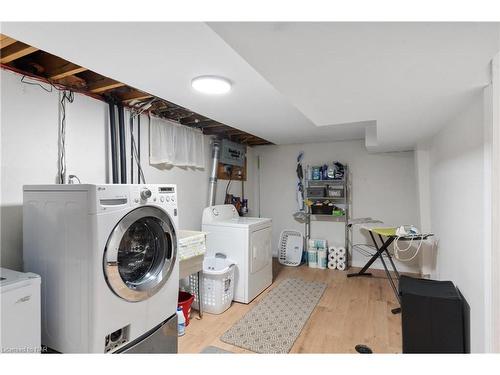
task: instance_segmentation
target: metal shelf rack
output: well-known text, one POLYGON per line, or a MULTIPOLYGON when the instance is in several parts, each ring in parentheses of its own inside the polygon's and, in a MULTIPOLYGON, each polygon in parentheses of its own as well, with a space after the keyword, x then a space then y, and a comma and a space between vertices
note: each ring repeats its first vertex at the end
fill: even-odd
POLYGON ((345 228, 345 240, 344 238, 347 259, 346 260, 347 267, 350 267, 351 253, 349 245, 351 240, 350 231, 348 225, 349 220, 351 217, 351 187, 350 183, 351 179, 349 169, 347 165, 344 165, 344 178, 341 180, 313 180, 305 179, 304 199, 312 201, 329 201, 338 206, 344 209, 344 216, 338 216, 327 214, 313 214, 310 207, 306 205, 305 220, 305 248, 307 252, 310 237, 312 220, 321 219, 327 219, 332 222, 343 223, 345 228), (336 187, 342 186, 343 196, 341 197, 332 197, 320 196, 322 197, 310 196, 307 194, 308 188, 313 186, 338 186, 336 187))

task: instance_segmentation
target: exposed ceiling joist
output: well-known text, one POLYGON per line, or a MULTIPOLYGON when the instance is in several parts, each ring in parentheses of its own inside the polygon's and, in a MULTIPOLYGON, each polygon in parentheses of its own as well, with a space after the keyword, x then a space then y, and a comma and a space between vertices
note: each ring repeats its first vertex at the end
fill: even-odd
POLYGON ((14 39, 9 37, 2 34, 0 34, 0 48, 3 48, 15 43, 17 41, 14 39))
POLYGON ((134 90, 120 95, 119 99, 122 101, 141 100, 149 99, 153 97, 152 95, 142 92, 143 91, 134 90))
POLYGON ((18 41, 6 47, 1 49, 0 53, 1 57, 0 59, 0 63, 6 64, 32 53, 38 50, 37 48, 33 47, 18 41))
POLYGON ((56 56, 25 44, 0 33, 1 51, 1 61, 4 68, 13 70, 19 73, 39 78, 46 81, 54 82, 63 87, 106 100, 109 99, 122 101, 126 106, 132 99, 144 104, 153 97, 152 107, 148 111, 162 118, 177 121, 184 125, 202 130, 204 134, 216 136, 220 138, 227 138, 240 143, 243 139, 247 145, 260 144, 269 144, 269 142, 242 131, 223 124, 168 101, 154 96, 146 92, 139 90, 56 56))
POLYGON ((59 80, 68 76, 74 75, 85 71, 88 70, 88 69, 69 62, 68 63, 60 67, 53 70, 54 71, 49 71, 47 75, 49 79, 54 80, 59 80))
POLYGON ((125 86, 125 84, 116 81, 108 78, 104 78, 104 79, 94 82, 88 85, 88 90, 92 93, 101 93, 121 87, 125 86))

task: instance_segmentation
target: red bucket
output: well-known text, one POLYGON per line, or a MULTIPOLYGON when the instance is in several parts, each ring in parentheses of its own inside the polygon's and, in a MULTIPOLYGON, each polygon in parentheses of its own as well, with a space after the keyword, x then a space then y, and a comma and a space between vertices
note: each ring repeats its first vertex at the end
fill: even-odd
POLYGON ((190 321, 191 306, 194 300, 194 296, 189 293, 183 291, 179 291, 178 300, 178 306, 182 308, 183 314, 186 320, 185 325, 188 326, 190 321))

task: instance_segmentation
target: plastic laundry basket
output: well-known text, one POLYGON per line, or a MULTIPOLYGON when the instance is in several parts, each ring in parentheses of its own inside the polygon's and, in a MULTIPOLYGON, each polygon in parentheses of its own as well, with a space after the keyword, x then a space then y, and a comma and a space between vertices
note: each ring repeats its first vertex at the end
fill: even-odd
MULTIPOLYGON (((203 311, 212 314, 220 314, 229 308, 233 299, 234 293, 234 275, 235 263, 229 259, 214 257, 206 257, 203 262, 202 297, 203 311)), ((192 290, 196 284, 197 274, 190 275, 190 284, 192 290)), ((194 301, 198 302, 197 297, 194 301)))

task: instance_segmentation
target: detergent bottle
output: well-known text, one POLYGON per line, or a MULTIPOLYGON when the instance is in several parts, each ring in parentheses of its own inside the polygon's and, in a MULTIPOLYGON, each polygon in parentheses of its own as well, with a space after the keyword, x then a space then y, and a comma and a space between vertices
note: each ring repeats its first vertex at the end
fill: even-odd
POLYGON ((178 307, 176 312, 178 321, 178 336, 183 336, 185 333, 185 319, 183 311, 181 307, 178 307))

